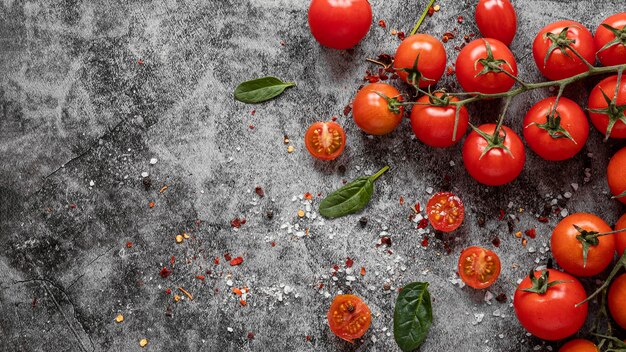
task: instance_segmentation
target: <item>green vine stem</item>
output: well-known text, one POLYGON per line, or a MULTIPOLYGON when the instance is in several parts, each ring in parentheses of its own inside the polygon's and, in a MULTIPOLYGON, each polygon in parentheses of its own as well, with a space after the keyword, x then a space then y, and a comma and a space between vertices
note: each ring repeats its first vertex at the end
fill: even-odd
POLYGON ((429 10, 433 5, 435 1, 436 0, 430 0, 429 3, 418 20, 414 27, 410 33, 410 35, 412 35, 416 34, 419 28, 423 22, 429 10))
POLYGON ((577 307, 589 301, 599 294, 605 289, 608 288, 613 278, 615 277, 622 267, 626 267, 626 250, 614 267, 605 281, 595 292, 590 295, 584 300, 576 305, 577 307))

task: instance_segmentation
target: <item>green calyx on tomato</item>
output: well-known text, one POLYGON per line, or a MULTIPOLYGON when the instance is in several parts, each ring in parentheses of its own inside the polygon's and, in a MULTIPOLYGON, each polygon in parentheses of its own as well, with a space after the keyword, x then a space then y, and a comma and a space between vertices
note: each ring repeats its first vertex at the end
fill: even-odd
POLYGON ((582 244, 583 258, 583 266, 586 267, 587 259, 590 246, 596 246, 600 243, 598 237, 615 234, 624 230, 619 230, 602 233, 595 231, 589 231, 582 228, 574 224, 574 228, 580 233, 575 237, 582 244))
POLYGON ((472 124, 470 124, 470 127, 483 138, 489 143, 484 149, 480 155, 479 160, 483 158, 490 150, 498 148, 503 150, 507 153, 514 159, 516 159, 509 149, 504 143, 506 139, 506 130, 499 127, 498 125, 492 136, 472 124))
POLYGON ((402 71, 408 74, 407 78, 407 82, 417 88, 419 88, 420 81, 429 81, 434 82, 436 80, 425 77, 418 68, 418 64, 421 53, 419 53, 416 58, 411 68, 397 68, 396 71, 402 71))
POLYGON ((384 94, 380 92, 374 91, 374 92, 386 101, 388 105, 389 111, 395 114, 401 113, 402 112, 401 107, 403 106, 401 96, 397 97, 389 97, 384 94))
POLYGON ((514 70, 510 63, 503 59, 495 59, 492 51, 491 46, 487 40, 483 39, 484 40, 487 56, 488 57, 479 59, 474 62, 474 68, 476 71, 478 64, 483 64, 483 69, 478 73, 474 76, 477 77, 486 74, 490 72, 499 73, 504 73, 509 75, 509 72, 504 70, 501 66, 506 64, 513 72, 514 70))
POLYGON ((544 130, 554 139, 562 138, 566 138, 570 140, 576 144, 578 144, 567 130, 561 126, 561 116, 555 107, 546 116, 546 123, 541 124, 533 123, 529 125, 534 125, 539 128, 544 130))
POLYGON ((554 51, 558 49, 562 52, 564 56, 569 57, 570 56, 565 49, 568 48, 573 51, 571 47, 571 44, 575 43, 575 40, 567 37, 569 27, 564 27, 558 35, 550 32, 544 33, 544 38, 550 39, 552 43, 548 49, 546 55, 544 59, 544 66, 547 65, 548 60, 550 56, 554 51))
MULTIPOLYGON (((605 134, 605 141, 608 140, 615 125, 619 120, 625 124, 626 124, 626 105, 617 105, 616 101, 618 94, 616 93, 612 99, 607 95, 600 86, 599 89, 603 96, 608 106, 606 108, 598 109, 588 109, 591 113, 603 114, 608 116, 608 125, 605 134)), ((622 76, 621 77, 621 71, 619 72, 616 87, 616 92, 619 92, 620 83, 622 76)))
POLYGON ((529 278, 532 284, 530 288, 523 289, 522 291, 540 294, 545 294, 549 288, 559 284, 570 282, 568 281, 558 280, 549 282, 549 271, 544 269, 539 277, 535 277, 534 270, 531 269, 529 276, 529 278))
POLYGON ((611 32, 615 35, 614 39, 608 42, 600 49, 598 51, 596 55, 607 49, 614 46, 621 45, 626 46, 626 27, 619 29, 613 27, 603 22, 602 26, 611 32))

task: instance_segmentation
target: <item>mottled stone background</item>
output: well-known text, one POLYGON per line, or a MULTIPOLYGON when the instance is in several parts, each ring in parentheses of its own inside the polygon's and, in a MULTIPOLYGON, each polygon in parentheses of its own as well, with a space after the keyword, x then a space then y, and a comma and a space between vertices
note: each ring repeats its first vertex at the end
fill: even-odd
MULTIPOLYGON (((550 164, 527 150, 528 162, 521 176, 509 186, 494 189, 478 185, 465 173, 459 147, 435 151, 414 140, 407 120, 390 136, 367 138, 343 112, 371 65, 364 58, 394 52, 399 40, 388 33, 393 29, 409 31, 427 1, 372 0, 375 21, 386 19, 387 30, 374 24, 364 41, 352 51, 342 52, 322 48, 311 38, 306 21, 307 0, 26 1, 3 0, 0 9, 0 351, 138 351, 140 338, 148 338, 147 351, 396 351, 391 331, 396 288, 415 280, 430 282, 436 320, 422 351, 525 351, 555 349, 560 345, 528 337, 515 318, 510 298, 518 281, 533 266, 546 264, 551 254, 544 253, 551 231, 562 215, 552 214, 547 224, 535 219, 554 198, 559 208, 597 213, 612 225, 625 208, 607 195, 606 164, 623 142, 605 142, 594 129, 584 150, 572 160, 550 164), (412 204, 428 200, 428 191, 449 187, 464 199, 468 213, 463 227, 451 236, 430 236, 429 246, 422 248, 423 236, 407 218, 412 204), (469 244, 495 248, 491 241, 498 235, 504 270, 490 292, 509 296, 507 302, 485 301, 486 291, 453 285, 458 253, 469 244), (332 221, 312 220, 320 198, 353 177, 376 171, 386 163, 393 169, 379 180, 371 205, 361 214, 332 221), (353 345, 340 341, 328 329, 325 314, 333 295, 350 291, 364 298, 374 312, 372 327, 362 341, 353 345), (310 123, 336 116, 347 132, 348 148, 336 162, 313 161, 303 145, 304 130, 310 123), (270 74, 299 83, 278 99, 255 107, 234 101, 231 92, 240 81, 270 74), (536 227, 538 236, 524 248, 513 233, 536 227), (299 197, 308 191, 314 194, 310 216, 299 220, 297 211, 307 206, 299 197), (245 308, 230 290, 229 279, 234 287, 250 287, 245 308), (194 300, 172 301, 180 286, 194 295, 194 300), (223 257, 226 252, 244 259, 243 265, 231 267, 223 257), (390 248, 376 246, 384 232, 393 240, 390 248), (229 224, 236 216, 247 220, 237 232, 229 224), (174 271, 166 280, 158 274, 164 265, 174 271), (191 237, 176 245, 175 236, 186 231, 191 237), (354 259, 353 273, 345 271, 346 257, 354 259), (334 263, 341 267, 335 282, 330 277, 334 263), (146 190, 143 173, 148 172, 152 185, 146 190), (296 151, 287 154, 286 134, 296 151), (358 225, 361 215, 370 219, 365 228, 358 225), (260 198, 253 189, 262 186, 266 197, 260 198), (113 320, 120 312, 126 320, 118 324, 113 320), (487 220, 484 228, 477 225, 481 216, 487 220), (500 208, 508 215, 498 221, 500 208), (297 236, 307 227, 309 236, 297 236), (357 277, 349 286, 346 276, 357 277), (584 168, 591 170, 586 183, 584 168)), ((593 30, 612 13, 625 10, 623 0, 559 1, 515 0, 519 18, 519 32, 512 45, 524 80, 541 80, 531 56, 531 41, 537 31, 551 21, 575 18, 593 30)), ((439 37, 457 27, 459 35, 445 45, 453 64, 465 34, 475 33, 472 1, 441 0, 441 11, 426 20, 422 30, 439 37)), ((523 115, 534 102, 552 93, 546 90, 527 93, 513 101, 507 124, 520 134, 523 115)), ((476 124, 495 120, 501 102, 493 101, 472 106, 471 117, 476 124)), ((564 95, 584 104, 588 91, 600 78, 570 86, 564 95)), ((441 85, 457 90, 453 76, 444 78, 441 85)))

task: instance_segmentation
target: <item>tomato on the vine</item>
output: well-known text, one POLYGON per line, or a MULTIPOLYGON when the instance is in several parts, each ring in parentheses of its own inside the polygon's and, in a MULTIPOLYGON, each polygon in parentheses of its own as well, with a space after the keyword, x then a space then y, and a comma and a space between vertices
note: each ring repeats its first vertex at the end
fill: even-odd
POLYGON ((608 305, 611 315, 617 324, 626 330, 626 274, 622 274, 622 275, 616 278, 611 284, 608 294, 608 305))
POLYGON ((328 311, 327 316, 331 331, 337 336, 349 342, 353 342, 353 340, 362 337, 369 328, 371 321, 371 312, 368 306, 357 296, 350 294, 344 294, 335 297, 328 311))
POLYGON ((473 246, 466 249, 461 253, 458 264, 458 271, 460 276, 464 283, 473 288, 478 289, 483 289, 492 285, 497 279, 501 270, 501 263, 499 257, 492 251, 481 247, 473 246))
POLYGON ((428 201, 426 210, 430 224, 437 230, 445 232, 451 232, 458 228, 464 220, 465 210, 463 203, 459 197, 449 192, 439 192, 432 196, 428 201))
POLYGON ((533 151, 546 160, 558 161, 568 159, 577 154, 584 146, 587 140, 589 132, 589 124, 585 113, 580 106, 573 101, 564 97, 560 97, 555 114, 553 111, 556 97, 549 97, 538 102, 528 111, 524 119, 523 135, 529 146, 533 151))
POLYGON ((613 156, 609 162, 607 169, 607 179, 610 190, 613 195, 618 198, 615 198, 626 205, 626 147, 624 147, 613 156))
POLYGON ((586 299, 586 292, 581 283, 574 276, 552 269, 542 271, 531 271, 531 275, 527 277, 519 284, 514 296, 514 307, 516 315, 522 326, 532 334, 542 339, 551 341, 563 339, 574 334, 584 325, 588 311, 588 302, 576 307, 576 305, 586 299))
POLYGON ((626 250, 626 213, 620 217, 620 218, 616 224, 614 230, 625 230, 625 231, 617 233, 615 236, 616 236, 616 248, 618 256, 619 257, 621 257, 626 250))
POLYGON ((517 25, 517 18, 515 10, 513 6, 509 0, 479 0, 476 8, 475 19, 482 36, 486 38, 493 38, 499 40, 508 46, 512 41, 516 33, 517 25))
POLYGON ((575 339, 568 342, 562 346, 559 350, 559 352, 599 352, 597 346, 592 342, 588 340, 584 339, 575 339))
POLYGON ((316 122, 308 128, 305 134, 305 145, 310 154, 316 158, 323 160, 333 160, 340 156, 344 149, 346 144, 346 136, 342 127, 337 122, 316 122))
POLYGON ((583 25, 577 22, 567 20, 563 20, 552 23, 541 29, 535 38, 533 44, 533 55, 535 63, 542 74, 549 79, 554 80, 558 80, 570 77, 587 71, 588 67, 572 50, 572 48, 578 52, 586 61, 593 65, 595 61, 595 48, 591 32, 583 25))
POLYGON ((597 56, 603 66, 608 66, 626 64, 626 12, 621 12, 613 15, 604 20, 595 33, 594 39, 597 56))
POLYGON ((366 133, 374 135, 382 135, 390 133, 401 123, 404 109, 405 108, 394 104, 399 104, 402 100, 401 94, 397 89, 390 85, 385 83, 373 83, 362 88, 357 94, 354 100, 353 107, 353 118, 358 127, 366 133))
POLYGON ((311 32, 317 41, 321 44, 328 47, 336 49, 349 49, 356 45, 368 32, 372 22, 372 13, 371 6, 367 0, 344 0, 340 1, 332 0, 312 0, 309 9, 308 16, 308 20, 311 32))
POLYGON ((615 251, 615 240, 614 235, 609 235, 597 237, 590 236, 587 240, 584 235, 589 232, 604 233, 613 231, 607 223, 597 216, 589 213, 576 213, 566 217, 557 224, 553 231, 551 238, 551 251, 555 260, 564 270, 573 275, 586 277, 596 275, 606 269, 613 259, 615 251), (580 232, 577 227, 583 231, 585 233, 580 232))
POLYGON ((465 140, 462 151, 462 155, 465 167, 469 174, 480 183, 491 186, 499 186, 510 182, 517 178, 522 170, 526 159, 523 142, 515 132, 506 126, 502 126, 498 136, 494 139, 496 124, 486 124, 478 127, 480 133, 475 130, 470 133, 465 140))
POLYGON ((445 49, 441 41, 431 35, 425 34, 416 34, 408 37, 403 40, 397 49, 394 60, 394 67, 401 78, 409 84, 418 85, 421 89, 437 83, 443 74, 446 66, 447 59, 445 49))
POLYGON ((508 75, 517 76, 517 64, 514 55, 505 44, 496 39, 487 38, 485 39, 476 39, 465 46, 460 52, 456 61, 456 73, 457 79, 462 88, 467 92, 477 92, 485 94, 494 94, 506 92, 514 85, 515 79, 508 75))
POLYGON ((618 77, 619 76, 615 75, 604 79, 594 87, 589 96, 588 107, 592 124, 608 138, 626 138, 626 107, 626 76, 622 76, 616 96, 616 89, 618 77))
MULTIPOLYGON (((469 125, 469 115, 465 106, 460 107, 459 114, 459 119, 456 131, 456 135, 454 135, 455 127, 455 119, 457 107, 453 105, 440 106, 435 102, 431 102, 429 96, 425 95, 417 100, 418 105, 414 105, 410 115, 412 128, 417 138, 422 142, 430 146, 443 148, 451 146, 457 143, 464 135, 469 125)), ((457 97, 449 97, 450 102, 460 101, 457 97)), ((442 97, 443 92, 434 92, 435 97, 442 97)))

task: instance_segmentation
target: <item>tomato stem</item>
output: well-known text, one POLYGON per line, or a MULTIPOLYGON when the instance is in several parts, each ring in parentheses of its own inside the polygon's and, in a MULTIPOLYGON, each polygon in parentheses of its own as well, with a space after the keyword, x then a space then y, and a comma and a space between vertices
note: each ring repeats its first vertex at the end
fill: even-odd
POLYGON ((621 269, 621 268, 626 266, 626 250, 618 261, 609 275, 603 284, 594 292, 584 300, 576 305, 577 307, 587 302, 596 296, 609 286, 609 285, 612 280, 617 274, 621 269))
POLYGON ((430 0, 429 3, 418 20, 414 27, 410 33, 410 35, 412 35, 416 34, 419 28, 423 22, 429 10, 433 5, 435 1, 436 0, 430 0))
POLYGON ((387 165, 385 166, 375 174, 369 177, 372 182, 376 180, 383 174, 389 170, 391 168, 387 165))

